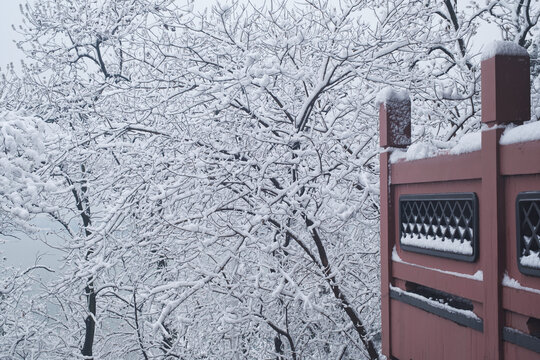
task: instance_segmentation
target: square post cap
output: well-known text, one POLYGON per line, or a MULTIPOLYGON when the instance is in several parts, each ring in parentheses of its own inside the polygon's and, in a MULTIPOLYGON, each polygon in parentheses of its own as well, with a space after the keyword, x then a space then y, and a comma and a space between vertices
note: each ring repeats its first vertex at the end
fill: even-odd
POLYGON ((408 91, 404 90, 398 90, 388 87, 380 92, 376 98, 376 102, 379 106, 380 142, 380 146, 384 148, 392 147, 399 148, 405 148, 411 144, 411 101, 408 91))
POLYGON ((512 42, 502 41, 495 41, 486 45, 483 51, 481 67, 481 82, 482 122, 491 125, 495 125, 513 123, 518 125, 530 119, 530 58, 526 49, 512 42))

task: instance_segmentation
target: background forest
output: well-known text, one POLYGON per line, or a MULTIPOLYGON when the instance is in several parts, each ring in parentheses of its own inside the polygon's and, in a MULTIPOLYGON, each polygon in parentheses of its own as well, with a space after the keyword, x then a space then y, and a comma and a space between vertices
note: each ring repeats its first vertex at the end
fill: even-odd
MULTIPOLYGON (((54 266, 37 258, 32 268, 11 267, 3 256, 0 260, 0 359, 376 359, 380 357, 378 108, 375 100, 380 90, 388 86, 409 91, 413 104, 413 142, 419 152, 452 146, 465 134, 480 129, 480 46, 473 41, 481 24, 492 23, 498 30, 497 36, 525 47, 531 56, 533 105, 538 97, 539 1, 374 0, 222 2, 205 11, 195 11, 192 3, 164 0, 40 0, 22 6, 24 24, 15 28, 23 38, 18 45, 27 58, 20 68, 3 71, 0 87, 0 233, 4 242, 23 235, 48 246, 58 256, 54 266)), ((533 107, 533 122, 540 113, 533 107)))

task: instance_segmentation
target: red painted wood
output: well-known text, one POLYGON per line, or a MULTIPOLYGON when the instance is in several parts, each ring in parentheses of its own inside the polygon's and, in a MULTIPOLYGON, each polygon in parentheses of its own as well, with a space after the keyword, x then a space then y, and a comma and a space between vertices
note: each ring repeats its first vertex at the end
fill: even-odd
POLYGON ((481 170, 478 165, 480 162, 480 151, 458 155, 444 155, 432 158, 410 161, 403 161, 392 164, 391 170, 392 176, 392 184, 407 184, 418 183, 443 182, 460 180, 481 179, 481 170))
MULTIPOLYGON (((532 315, 526 314, 522 314, 511 311, 505 311, 505 326, 518 330, 526 334, 530 334, 529 329, 527 325, 527 322, 532 315)), ((503 301, 508 296, 513 296, 516 294, 508 293, 505 295, 503 295, 503 301)), ((504 292, 505 288, 502 290, 504 294, 504 292)))
POLYGON ((512 311, 516 313, 540 319, 540 294, 528 291, 513 288, 504 286, 502 292, 502 304, 505 309, 512 311))
POLYGON ((382 336, 382 351, 384 355, 389 356, 390 354, 391 335, 390 328, 390 308, 389 285, 391 281, 390 275, 391 269, 391 253, 393 245, 393 239, 395 238, 393 225, 394 223, 393 211, 391 205, 388 165, 389 153, 380 153, 380 187, 381 191, 380 196, 380 247, 381 269, 381 306, 382 336))
POLYGON ((379 108, 380 146, 384 148, 390 147, 395 148, 405 148, 411 144, 411 104, 410 99, 405 101, 390 101, 385 104, 380 104, 379 108))
MULTIPOLYGON (((516 228, 515 199, 520 192, 531 191, 540 191, 540 169, 535 175, 508 176, 504 177, 505 199, 507 206, 505 210, 506 228, 505 258, 506 266, 505 271, 510 278, 518 281, 521 286, 540 290, 540 278, 526 275, 520 273, 517 264, 516 228)), ((503 287, 503 307, 515 313, 533 317, 540 318, 540 293, 536 293, 531 291, 519 290, 507 287, 503 287)), ((536 167, 536 162, 540 162, 540 160, 528 164, 532 168, 536 167)), ((534 142, 532 146, 536 146, 538 142, 534 142)), ((524 146, 525 149, 530 147, 524 146)))
POLYGON ((485 359, 499 360, 503 358, 502 339, 502 329, 504 322, 501 300, 502 291, 501 284, 504 267, 503 251, 504 247, 504 208, 503 183, 499 171, 499 158, 498 145, 502 129, 491 129, 482 131, 482 199, 479 203, 480 231, 480 249, 485 255, 482 259, 482 266, 484 270, 485 293, 484 302, 484 323, 485 359))
MULTIPOLYGON (((482 150, 457 156, 443 155, 433 158, 388 165, 389 153, 381 154, 381 248, 383 331, 383 353, 402 359, 540 359, 538 354, 502 341, 502 328, 508 326, 527 332, 526 324, 529 317, 540 318, 540 292, 533 290, 529 291, 501 285, 504 273, 525 287, 540 290, 540 278, 521 274, 517 268, 515 201, 517 194, 524 191, 540 191, 540 141, 500 146, 499 141, 503 129, 492 128, 482 131, 482 150), (399 210, 397 206, 400 194, 452 193, 452 192, 474 192, 478 195, 480 223, 479 257, 475 264, 404 251, 399 247, 399 210), (406 304, 389 299, 388 285, 392 283, 405 290, 407 280, 472 300, 475 312, 484 320, 484 333, 461 326, 406 304), (440 272, 435 269, 471 275, 483 270, 483 282, 440 272), (401 260, 393 262, 391 258, 393 247, 401 260)), ((528 57, 497 56, 482 63, 482 121, 490 126, 512 122, 518 124, 528 119, 530 106, 528 64, 528 57)), ((381 145, 393 146, 388 131, 392 118, 382 106, 381 117, 381 145)))
POLYGON ((540 141, 534 141, 532 142, 527 142, 501 146, 500 150, 501 154, 501 174, 506 175, 540 174, 540 141))
MULTIPOLYGON (((389 162, 390 152, 385 152, 380 155, 380 191, 381 231, 380 255, 381 261, 381 298, 382 344, 382 351, 384 355, 389 356, 391 352, 390 309, 389 284, 391 283, 391 252, 394 244, 395 236, 394 225, 395 221, 393 209, 394 205, 390 183, 389 162)), ((380 146, 387 149, 390 147, 405 147, 411 144, 411 105, 410 100, 404 101, 391 101, 385 104, 380 105, 379 119, 380 129, 380 146)))
POLYGON ((540 359, 540 355, 536 353, 526 349, 510 343, 504 341, 504 360, 536 360, 540 359))
MULTIPOLYGON (((413 282, 472 300, 482 302, 484 293, 483 282, 471 279, 456 276, 422 268, 412 265, 397 262, 393 262, 392 267, 392 277, 413 282)), ((481 317, 483 313, 477 314, 481 317)))
MULTIPOLYGON (((482 270, 481 265, 482 252, 480 249, 479 260, 473 263, 459 261, 401 250, 399 243, 399 223, 397 220, 394 225, 396 236, 396 249, 398 254, 403 261, 431 268, 435 268, 448 271, 459 272, 469 274, 475 274, 478 270, 482 270)), ((393 185, 394 191, 394 201, 397 205, 400 195, 411 194, 449 193, 456 192, 475 192, 479 198, 479 203, 481 196, 481 182, 477 180, 475 181, 457 181, 402 185, 393 185)), ((399 220, 399 208, 394 208, 394 216, 399 220)), ((392 175, 396 174, 392 170, 392 175)))
POLYGON ((397 252, 402 261, 407 263, 414 264, 425 267, 439 269, 445 271, 449 271, 466 274, 474 274, 481 269, 479 261, 472 263, 459 262, 459 261, 450 259, 442 258, 424 254, 420 254, 403 250, 400 248, 398 243, 396 243, 397 252))
POLYGON ((481 74, 482 90, 481 94, 482 108, 482 122, 490 124, 498 124, 509 123, 520 124, 530 119, 530 86, 529 65, 530 61, 528 56, 504 56, 498 55, 481 62, 481 74))
POLYGON ((473 360, 482 359, 482 333, 466 327, 458 325, 450 321, 398 301, 391 300, 391 309, 392 355, 401 360, 413 359, 418 360, 430 360, 434 359, 441 360, 473 360))
POLYGON ((515 201, 517 196, 520 192, 531 191, 540 191, 540 173, 534 175, 514 176, 504 177, 505 199, 507 206, 505 212, 505 219, 507 223, 506 232, 506 243, 505 248, 506 266, 505 270, 510 278, 517 280, 523 286, 531 288, 540 289, 540 277, 530 276, 522 274, 519 270, 517 264, 516 216, 515 211, 515 201))

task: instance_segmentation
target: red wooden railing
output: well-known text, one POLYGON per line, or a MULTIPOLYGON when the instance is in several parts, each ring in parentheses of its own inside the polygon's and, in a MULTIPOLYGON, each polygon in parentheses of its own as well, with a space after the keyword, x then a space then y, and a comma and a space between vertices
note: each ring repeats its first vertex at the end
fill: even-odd
POLYGON ((530 118, 529 57, 522 54, 497 54, 482 62, 482 118, 481 145, 478 150, 455 155, 443 154, 429 158, 410 161, 390 161, 392 154, 398 151, 406 151, 410 143, 410 101, 402 98, 391 99, 380 105, 381 146, 384 150, 380 156, 381 216, 381 276, 383 353, 390 359, 540 359, 540 277, 522 273, 518 265, 516 202, 518 194, 525 192, 540 192, 540 140, 524 141, 515 135, 508 145, 501 145, 501 136, 513 126, 531 127, 522 123, 530 118), (478 246, 473 261, 463 261, 403 249, 400 244, 400 196, 416 194, 450 194, 455 193, 473 193, 477 199, 478 213, 478 246))

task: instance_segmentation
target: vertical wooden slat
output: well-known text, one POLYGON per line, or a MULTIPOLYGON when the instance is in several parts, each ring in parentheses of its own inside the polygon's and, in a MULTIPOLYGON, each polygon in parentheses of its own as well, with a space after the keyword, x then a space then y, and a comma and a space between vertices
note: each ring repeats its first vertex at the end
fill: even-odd
MULTIPOLYGON (((480 249, 483 253, 484 287, 484 359, 497 360, 504 359, 502 333, 504 325, 504 313, 502 305, 502 279, 505 268, 505 205, 512 206, 512 204, 505 204, 504 183, 500 170, 500 148, 499 141, 504 129, 499 126, 511 123, 520 124, 530 118, 530 88, 529 67, 530 61, 527 55, 507 53, 503 52, 485 60, 481 63, 482 99, 482 121, 488 128, 482 131, 482 190, 480 204, 480 249)), ((511 48, 514 44, 506 44, 511 48)))
POLYGON ((380 154, 380 215, 381 223, 380 234, 381 240, 380 247, 381 269, 381 310, 382 332, 382 351, 385 356, 390 357, 390 305, 389 289, 391 269, 391 251, 390 240, 393 235, 393 224, 391 221, 391 211, 389 195, 389 152, 384 152, 380 154))
POLYGON ((380 135, 380 145, 385 150, 380 155, 380 198, 381 240, 380 247, 381 269, 381 300, 382 334, 382 351, 389 359, 391 355, 390 304, 389 285, 391 281, 392 250, 395 240, 395 232, 394 205, 390 180, 390 155, 392 148, 403 148, 410 144, 411 119, 410 116, 410 99, 397 101, 390 101, 385 104, 380 105, 379 113, 380 135))
POLYGON ((503 275, 504 267, 503 253, 505 240, 504 235, 504 201, 503 184, 500 173, 498 144, 502 129, 497 128, 482 131, 482 190, 480 202, 480 249, 483 253, 484 289, 484 338, 485 342, 484 349, 484 359, 497 360, 502 359, 502 335, 503 321, 501 280, 503 275))

